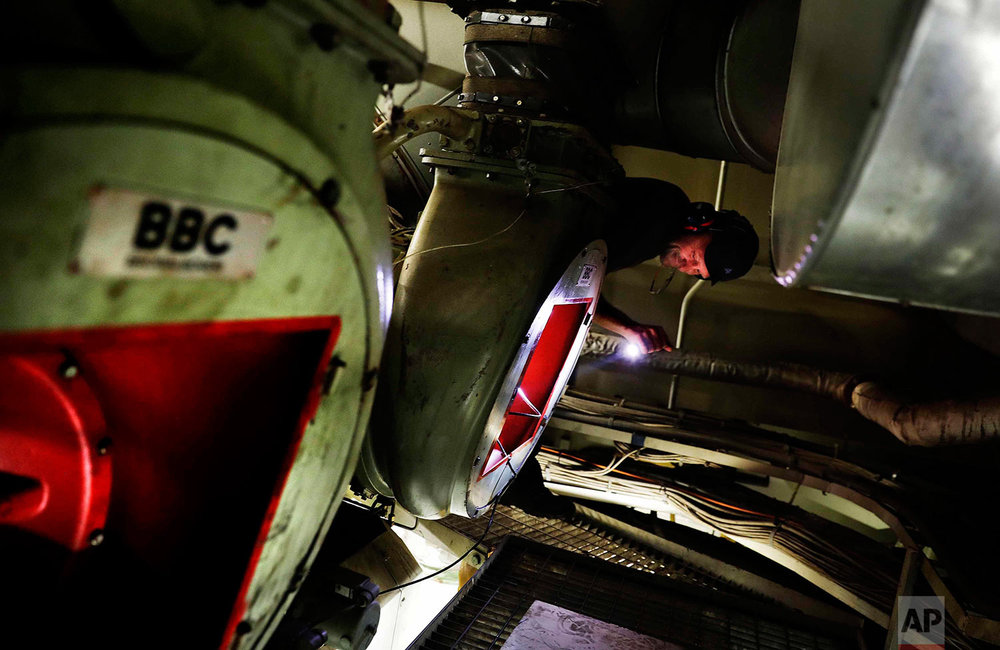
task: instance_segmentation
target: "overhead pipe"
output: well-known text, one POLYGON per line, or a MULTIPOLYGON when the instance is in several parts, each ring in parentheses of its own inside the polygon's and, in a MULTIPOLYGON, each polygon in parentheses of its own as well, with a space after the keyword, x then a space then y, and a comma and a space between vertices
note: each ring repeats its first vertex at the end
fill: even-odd
MULTIPOLYGON (((740 384, 787 389, 816 394, 850 405, 852 391, 862 380, 854 374, 819 370, 802 365, 787 363, 763 363, 739 362, 717 358, 709 354, 680 351, 669 351, 646 355, 637 361, 644 366, 680 375, 740 384)), ((588 336, 583 351, 584 356, 609 356, 618 354, 618 347, 624 343, 624 339, 591 332, 588 336)))
MULTIPOLYGON (((683 336, 690 303, 697 292, 707 283, 698 278, 685 294, 681 304, 676 339, 674 349, 680 349, 683 344, 683 336)), ((728 173, 728 161, 720 161, 719 172, 714 207, 717 211, 721 209, 725 186, 728 173)), ((679 377, 675 374, 671 380, 668 397, 667 408, 674 408, 676 399, 677 388, 679 377)))
MULTIPOLYGON (((648 354, 637 362, 648 367, 679 375, 746 385, 792 390, 823 396, 853 408, 862 416, 886 429, 902 442, 911 446, 933 446, 975 443, 1000 438, 1000 396, 974 400, 947 400, 910 402, 882 385, 861 375, 818 369, 798 364, 743 362, 721 359, 708 354, 679 351, 648 354)), ((615 356, 624 339, 590 332, 583 348, 582 356, 615 356)))
POLYGON ((852 393, 852 406, 866 418, 881 425, 906 444, 917 446, 932 446, 983 442, 1000 437, 1000 397, 990 397, 977 400, 947 400, 924 402, 910 402, 874 382, 862 382, 855 387, 852 393))

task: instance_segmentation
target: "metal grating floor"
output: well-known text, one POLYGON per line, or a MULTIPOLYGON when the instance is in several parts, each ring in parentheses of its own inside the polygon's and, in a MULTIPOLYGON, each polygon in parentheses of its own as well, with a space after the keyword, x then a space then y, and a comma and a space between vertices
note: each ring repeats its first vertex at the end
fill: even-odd
POLYGON ((491 650, 500 648, 534 600, 539 600, 689 648, 737 650, 838 650, 858 647, 853 631, 807 617, 784 608, 690 585, 672 578, 641 572, 594 558, 509 536, 455 598, 410 646, 410 650, 491 650))
MULTIPOLYGON (((747 593, 742 588, 732 585, 685 562, 626 540, 580 517, 570 521, 531 515, 515 507, 500 504, 497 508, 493 524, 483 543, 493 548, 504 536, 513 535, 558 548, 584 554, 597 559, 653 574, 665 576, 703 587, 736 593, 747 593)), ((488 521, 487 516, 471 519, 452 515, 441 520, 443 525, 474 540, 482 535, 488 521)))

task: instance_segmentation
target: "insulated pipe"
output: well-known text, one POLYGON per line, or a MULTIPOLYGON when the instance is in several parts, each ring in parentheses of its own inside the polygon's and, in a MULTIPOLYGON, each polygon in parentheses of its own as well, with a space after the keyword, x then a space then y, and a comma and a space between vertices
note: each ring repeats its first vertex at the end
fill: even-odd
POLYGON ((384 159, 399 147, 413 138, 426 133, 436 132, 462 143, 461 149, 472 149, 475 145, 474 134, 479 124, 478 113, 467 111, 460 111, 450 107, 434 105, 426 105, 407 110, 400 119, 388 121, 380 126, 373 132, 377 159, 384 159))
MULTIPOLYGON (((651 353, 640 360, 643 365, 675 374, 725 382, 787 389, 816 394, 833 399, 847 405, 851 405, 851 392, 862 380, 853 374, 819 370, 798 364, 737 362, 716 358, 709 354, 678 351, 651 353)), ((583 348, 583 355, 604 356, 616 354, 623 339, 590 332, 583 348)))
POLYGON ((993 397, 976 400, 946 400, 933 402, 911 403, 873 382, 862 382, 855 387, 852 394, 852 406, 864 417, 881 425, 907 445, 920 446, 933 446, 984 442, 1000 437, 1000 397, 993 397))
MULTIPOLYGON (((862 416, 886 429, 902 442, 911 446, 933 446, 977 443, 1000 438, 1000 397, 960 400, 945 400, 911 403, 879 384, 850 373, 821 370, 797 364, 739 362, 719 359, 707 354, 673 351, 648 354, 638 363, 674 374, 747 385, 787 389, 819 395, 852 407, 862 416)), ((624 339, 590 332, 585 343, 582 356, 614 356, 624 339)))

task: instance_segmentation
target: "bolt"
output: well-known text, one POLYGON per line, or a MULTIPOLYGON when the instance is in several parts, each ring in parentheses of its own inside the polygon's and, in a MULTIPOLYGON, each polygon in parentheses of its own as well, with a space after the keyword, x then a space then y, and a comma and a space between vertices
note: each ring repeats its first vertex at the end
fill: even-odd
POLYGON ((493 100, 494 102, 498 102, 500 101, 500 97, 495 95, 494 97, 493 95, 493 100))
POLYGON ((340 198, 341 191, 339 182, 333 178, 328 178, 318 190, 318 198, 324 207, 330 209, 334 209, 340 198))
POLYGON ((507 22, 508 20, 508 16, 503 14, 499 16, 498 20, 501 22, 507 22))
POLYGON ((338 29, 333 25, 326 23, 314 23, 309 30, 309 34, 318 48, 325 52, 329 52, 336 48, 340 43, 340 34, 338 29))
POLYGON ((477 456, 474 462, 474 466, 478 465, 481 461, 481 456, 477 456))
POLYGON ((497 117, 493 114, 487 114, 486 117, 486 121, 490 123, 491 123, 495 122, 496 118, 497 117))
POLYGON ((76 363, 70 360, 66 360, 59 368, 59 375, 66 379, 74 379, 79 373, 79 368, 76 363))
POLYGON ((517 106, 521 106, 523 104, 522 100, 517 100, 516 103, 517 106))
POLYGON ((491 172, 487 172, 485 176, 487 180, 491 180, 493 177, 492 173, 491 172))
POLYGON ((90 546, 94 547, 98 546, 102 544, 104 540, 104 533, 102 529, 94 529, 90 534, 88 538, 88 542, 90 546))
POLYGON ((517 125, 520 126, 524 126, 526 123, 524 119, 518 118, 516 122, 517 125))
POLYGON ((317 628, 313 628, 302 633, 302 639, 308 648, 313 648, 317 649, 323 647, 329 637, 327 631, 317 628))
POLYGON ((109 437, 104 437, 97 442, 96 449, 98 456, 103 456, 108 454, 113 440, 109 437))
POLYGON ((521 22, 524 23, 530 23, 531 21, 531 17, 526 15, 521 17, 521 22))

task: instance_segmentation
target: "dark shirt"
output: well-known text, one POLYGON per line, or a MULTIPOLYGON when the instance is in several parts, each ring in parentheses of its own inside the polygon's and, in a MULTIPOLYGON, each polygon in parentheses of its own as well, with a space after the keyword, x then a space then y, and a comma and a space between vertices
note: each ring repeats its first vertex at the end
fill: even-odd
POLYGON ((682 233, 684 214, 690 204, 688 197, 680 188, 666 181, 648 178, 625 178, 614 186, 611 192, 618 204, 618 211, 610 221, 604 237, 608 248, 608 260, 607 271, 611 272, 636 265, 663 253, 670 242, 682 233))

